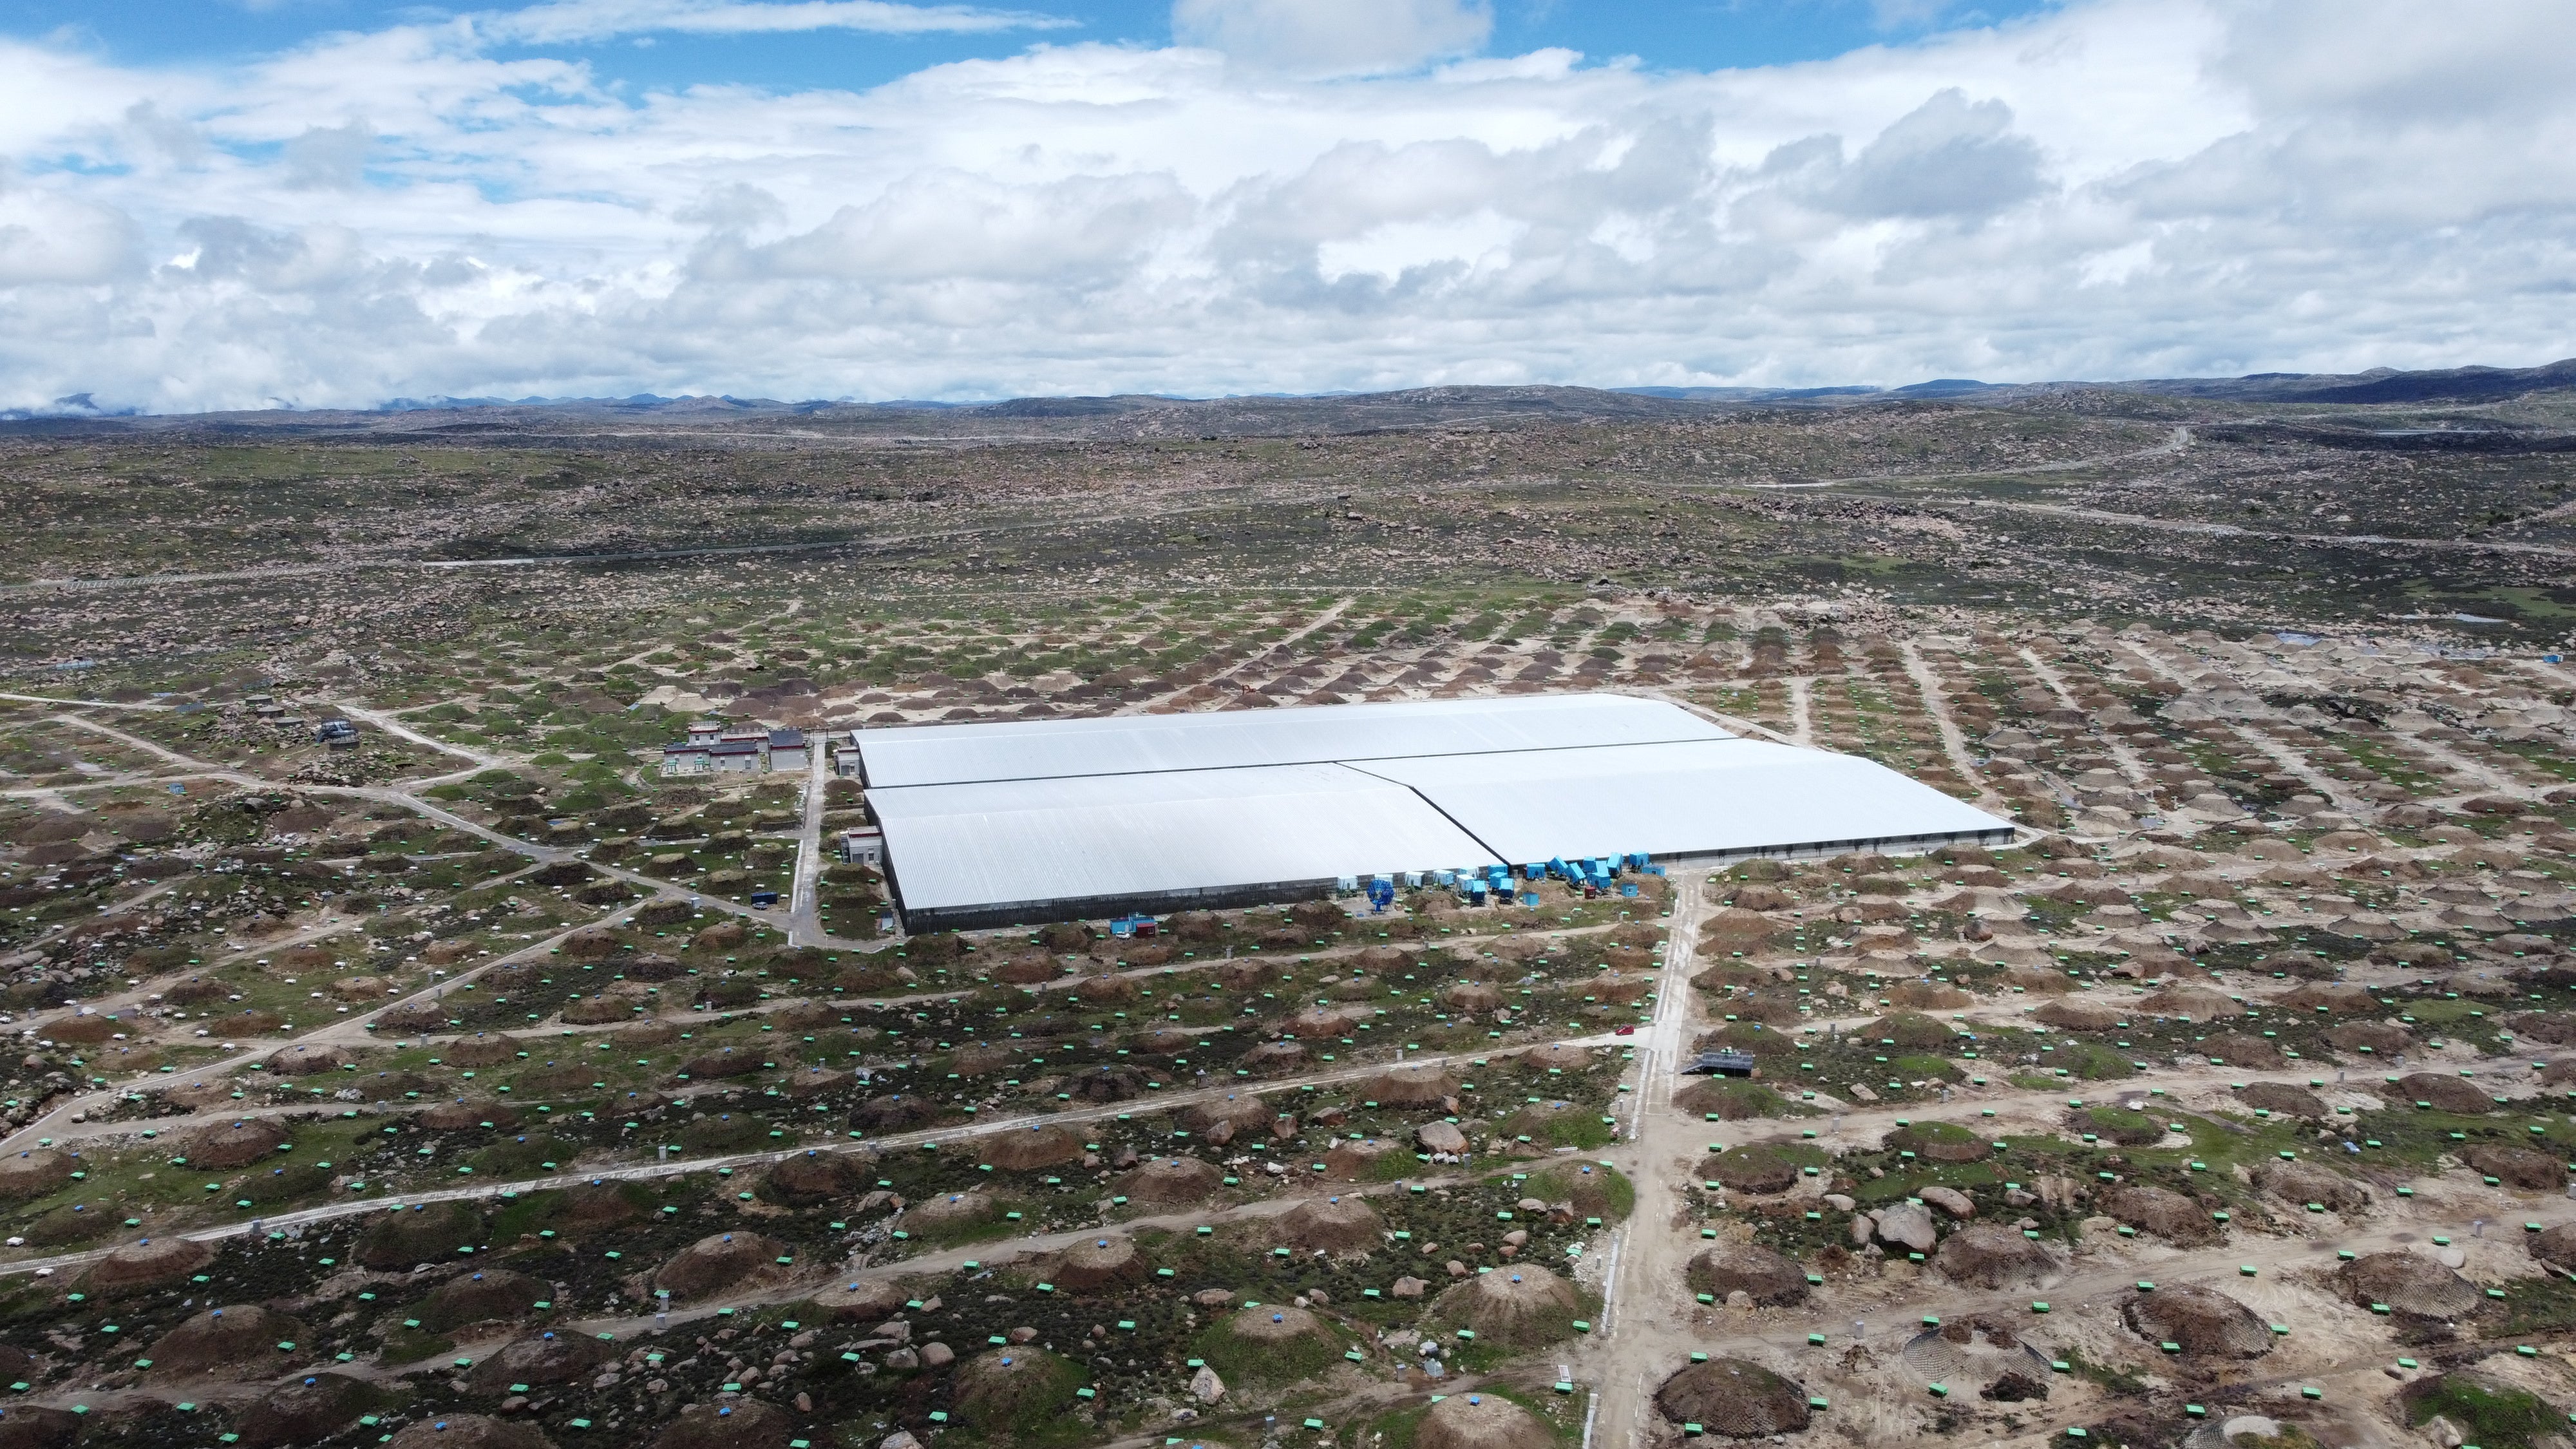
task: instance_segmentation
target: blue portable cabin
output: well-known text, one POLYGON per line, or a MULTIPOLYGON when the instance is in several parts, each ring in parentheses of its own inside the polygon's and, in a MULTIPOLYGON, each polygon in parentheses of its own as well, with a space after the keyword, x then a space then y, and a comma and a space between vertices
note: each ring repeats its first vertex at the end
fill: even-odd
POLYGON ((1425 882, 1425 873, 1420 871, 1403 872, 1402 881, 1407 889, 1421 889, 1425 882))
POLYGON ((1545 869, 1547 876, 1555 878, 1573 878, 1574 870, 1562 856, 1552 858, 1546 864, 1545 869))
POLYGON ((1458 872, 1442 869, 1431 873, 1433 881, 1437 886, 1446 888, 1457 886, 1459 879, 1458 872))
POLYGON ((1345 896, 1357 893, 1359 889, 1359 884, 1357 878, 1353 876, 1344 876, 1336 878, 1336 893, 1345 896))
POLYGON ((1635 881, 1624 881, 1619 884, 1619 892, 1623 898, 1637 898, 1640 894, 1640 888, 1635 881))
POLYGON ((1549 867, 1543 863, 1527 863, 1522 868, 1522 873, 1525 879, 1533 882, 1545 879, 1550 873, 1549 867))
POLYGON ((1470 877, 1465 883, 1464 892, 1468 904, 1481 906, 1486 903, 1490 893, 1486 882, 1481 878, 1470 877))
POLYGON ((1485 879, 1490 889, 1497 892, 1509 890, 1511 876, 1510 867, 1495 865, 1485 868, 1485 879))
POLYGON ((1652 860, 1647 852, 1632 852, 1627 856, 1629 867, 1632 871, 1642 873, 1648 871, 1652 865, 1652 860))

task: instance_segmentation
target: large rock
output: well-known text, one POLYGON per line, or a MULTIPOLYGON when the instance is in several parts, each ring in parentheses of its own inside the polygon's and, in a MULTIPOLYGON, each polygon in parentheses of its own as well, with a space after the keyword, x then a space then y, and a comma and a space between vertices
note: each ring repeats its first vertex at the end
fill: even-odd
POLYGON ((1736 1358, 1715 1358, 1686 1367, 1666 1379, 1656 1392, 1655 1403, 1662 1416, 1673 1424, 1698 1423, 1708 1433, 1735 1438, 1751 1439, 1803 1431, 1809 1424, 1808 1396, 1800 1385, 1758 1365, 1736 1358))
POLYGON ((2564 1272, 2576 1272, 2576 1222, 2555 1225, 2538 1234, 2525 1236, 2530 1256, 2564 1272))
POLYGON ((1937 1229, 1931 1213, 1919 1203, 1900 1202, 1876 1214, 1876 1235, 1881 1242, 1913 1251, 1930 1253, 1937 1245, 1937 1229))
POLYGON ((1457 1126, 1445 1120, 1423 1123, 1416 1131, 1416 1139, 1426 1151, 1437 1154, 1463 1154, 1467 1149, 1467 1139, 1457 1126))

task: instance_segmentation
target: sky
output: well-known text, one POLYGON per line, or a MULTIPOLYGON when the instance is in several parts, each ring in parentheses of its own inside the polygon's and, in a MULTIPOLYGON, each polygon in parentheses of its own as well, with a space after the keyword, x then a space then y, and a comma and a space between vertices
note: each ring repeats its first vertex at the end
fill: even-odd
POLYGON ((1155 0, 550 0, 472 9, 363 0, 0 0, 0 410, 370 407, 400 398, 660 395, 963 400, 1039 394, 1315 392, 1464 384, 1804 387, 2536 364, 2576 354, 2576 6, 2545 0, 2439 7, 2379 0, 1155 0))

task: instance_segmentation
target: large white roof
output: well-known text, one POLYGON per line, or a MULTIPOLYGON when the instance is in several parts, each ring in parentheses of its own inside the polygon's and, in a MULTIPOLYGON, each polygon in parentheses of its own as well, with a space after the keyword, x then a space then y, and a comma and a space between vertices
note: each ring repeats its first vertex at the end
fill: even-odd
POLYGON ((1334 763, 876 789, 867 796, 880 823, 904 908, 909 913, 1292 885, 1386 872, 1480 867, 1496 860, 1411 789, 1334 763))
POLYGON ((1440 755, 1469 755, 1607 745, 1731 738, 1728 732, 1666 702, 1606 693, 1439 701, 1412 701, 1070 720, 1025 720, 861 729, 855 733, 870 787, 1049 778, 1440 755))
POLYGON ((1374 761, 1354 767, 1414 789, 1511 864, 1642 851, 1661 858, 1899 842, 2004 830, 2008 823, 1865 758, 1734 737, 1727 740, 1558 750, 1491 759, 1432 757, 1374 761))
POLYGON ((2009 824, 1866 759, 1736 737, 1666 703, 1611 694, 1395 703, 1068 721, 1025 721, 860 731, 872 806, 885 832, 890 871, 908 923, 986 924, 1073 914, 1073 902, 1159 909, 1194 899, 1268 900, 1341 877, 1640 852, 1666 859, 1929 844, 2009 832, 2009 824))

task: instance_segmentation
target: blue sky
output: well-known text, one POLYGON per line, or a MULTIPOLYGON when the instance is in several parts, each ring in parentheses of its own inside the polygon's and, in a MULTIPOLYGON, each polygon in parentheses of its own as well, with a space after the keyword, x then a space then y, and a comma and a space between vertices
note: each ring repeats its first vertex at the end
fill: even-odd
MULTIPOLYGON (((1493 9, 1492 50, 1507 54, 1561 46, 1595 57, 1634 56, 1649 67, 1701 71, 1824 59, 1869 45, 1907 42, 1947 30, 2014 18, 2044 8, 2044 0, 1984 0, 1977 4, 1887 3, 1883 0, 1501 0, 1493 9)), ((1062 27, 891 35, 846 30, 691 38, 662 33, 532 49, 580 56, 606 78, 647 89, 735 83, 774 89, 874 86, 933 64, 968 58, 1009 56, 1034 42, 1105 41, 1150 46, 1169 44, 1173 34, 1170 0, 1033 0, 989 8, 1046 17, 1062 27)), ((82 46, 124 63, 185 65, 238 60, 297 45, 327 32, 376 30, 476 8, 349 0, 74 0, 0 0, 0 28, 19 37, 82 46)))
POLYGON ((0 410, 44 410, 66 396, 149 410, 368 405, 399 397, 714 393, 853 398, 1359 390, 1445 384, 1892 386, 1940 376, 2032 381, 2549 362, 2576 348, 2576 5, 2546 0, 2433 9, 2411 0, 1807 0, 1019 0, 503 0, 464 10, 340 0, 144 0, 71 6, 0 2, 0 410))

